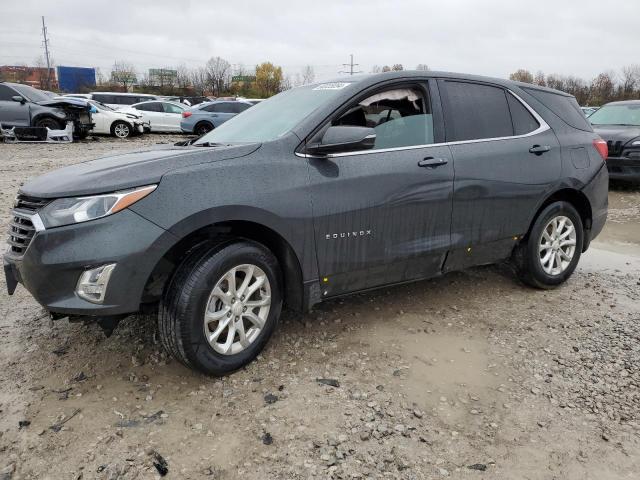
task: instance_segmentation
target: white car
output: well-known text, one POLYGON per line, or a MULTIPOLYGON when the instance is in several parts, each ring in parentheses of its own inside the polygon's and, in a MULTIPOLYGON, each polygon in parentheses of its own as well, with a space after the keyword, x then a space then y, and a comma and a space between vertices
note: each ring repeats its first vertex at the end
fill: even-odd
POLYGON ((92 131, 95 134, 99 134, 112 135, 121 138, 126 138, 136 134, 142 134, 149 126, 148 122, 144 121, 140 113, 136 113, 117 111, 110 107, 102 103, 92 100, 89 101, 92 107, 92 118, 95 125, 92 131))
POLYGON ((182 133, 180 126, 182 118, 182 113, 188 109, 186 105, 170 101, 146 101, 117 110, 123 112, 141 114, 144 121, 150 123, 151 132, 177 132, 182 133))

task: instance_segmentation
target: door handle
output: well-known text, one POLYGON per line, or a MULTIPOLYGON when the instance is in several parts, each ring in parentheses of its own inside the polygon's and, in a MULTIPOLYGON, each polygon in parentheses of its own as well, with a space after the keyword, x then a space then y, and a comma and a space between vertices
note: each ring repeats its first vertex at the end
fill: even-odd
POLYGON ((546 152, 550 151, 550 146, 533 145, 529 150, 529 152, 539 156, 546 152))
POLYGON ((431 168, 431 169, 444 165, 448 163, 448 160, 443 158, 426 157, 422 160, 418 161, 418 166, 421 167, 431 168))

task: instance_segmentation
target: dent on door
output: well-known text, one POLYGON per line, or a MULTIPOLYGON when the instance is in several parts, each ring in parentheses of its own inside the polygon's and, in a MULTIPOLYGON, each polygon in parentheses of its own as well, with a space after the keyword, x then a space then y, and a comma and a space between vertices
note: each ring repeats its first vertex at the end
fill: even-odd
POLYGON ((553 132, 549 130, 530 137, 516 137, 505 140, 454 145, 451 148, 456 167, 451 233, 452 250, 444 270, 449 271, 500 260, 510 255, 513 247, 528 230, 530 220, 540 202, 561 176, 561 161, 559 144, 553 132), (551 148, 542 155, 537 155, 528 151, 534 145, 544 145, 551 148))
POLYGON ((449 147, 420 148, 390 153, 373 152, 369 154, 310 160, 310 187, 313 205, 319 272, 321 276, 324 296, 331 296, 387 284, 433 276, 439 273, 450 244, 450 228, 453 169, 449 147), (437 168, 422 168, 417 164, 427 157, 447 159, 437 168))

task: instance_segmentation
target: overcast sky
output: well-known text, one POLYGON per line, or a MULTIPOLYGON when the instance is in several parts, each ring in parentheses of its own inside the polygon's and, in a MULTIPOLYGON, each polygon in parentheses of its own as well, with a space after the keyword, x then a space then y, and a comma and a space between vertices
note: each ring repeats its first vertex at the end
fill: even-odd
POLYGON ((221 56, 234 65, 252 66, 266 60, 282 65, 286 73, 293 75, 308 64, 313 65, 318 80, 337 76, 353 52, 358 69, 368 73, 372 66, 400 63, 407 69, 424 62, 434 69, 504 77, 519 68, 590 78, 604 70, 619 70, 622 66, 640 62, 640 0, 387 0, 323 0, 240 0, 226 1, 140 0, 66 1, 4 0, 0 17, 0 64, 33 63, 42 52, 41 15, 45 15, 55 64, 99 67, 106 75, 115 61, 124 60, 135 64, 139 73, 153 67, 171 67, 183 63, 190 67, 203 65, 211 56, 221 56))

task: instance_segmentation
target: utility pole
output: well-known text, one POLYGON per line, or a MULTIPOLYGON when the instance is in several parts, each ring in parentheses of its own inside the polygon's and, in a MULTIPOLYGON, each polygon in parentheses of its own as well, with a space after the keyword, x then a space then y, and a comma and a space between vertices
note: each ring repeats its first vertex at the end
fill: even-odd
POLYGON ((43 42, 45 53, 46 62, 47 68, 46 83, 47 81, 47 90, 51 90, 51 83, 50 74, 51 70, 50 64, 49 41, 47 34, 47 28, 46 28, 44 16, 42 16, 42 28, 43 42))
POLYGON ((350 63, 341 64, 345 67, 349 67, 349 71, 341 71, 338 73, 349 73, 349 75, 353 75, 358 73, 362 73, 362 71, 354 71, 354 67, 359 66, 359 64, 354 64, 353 55, 354 54, 350 54, 350 63))

